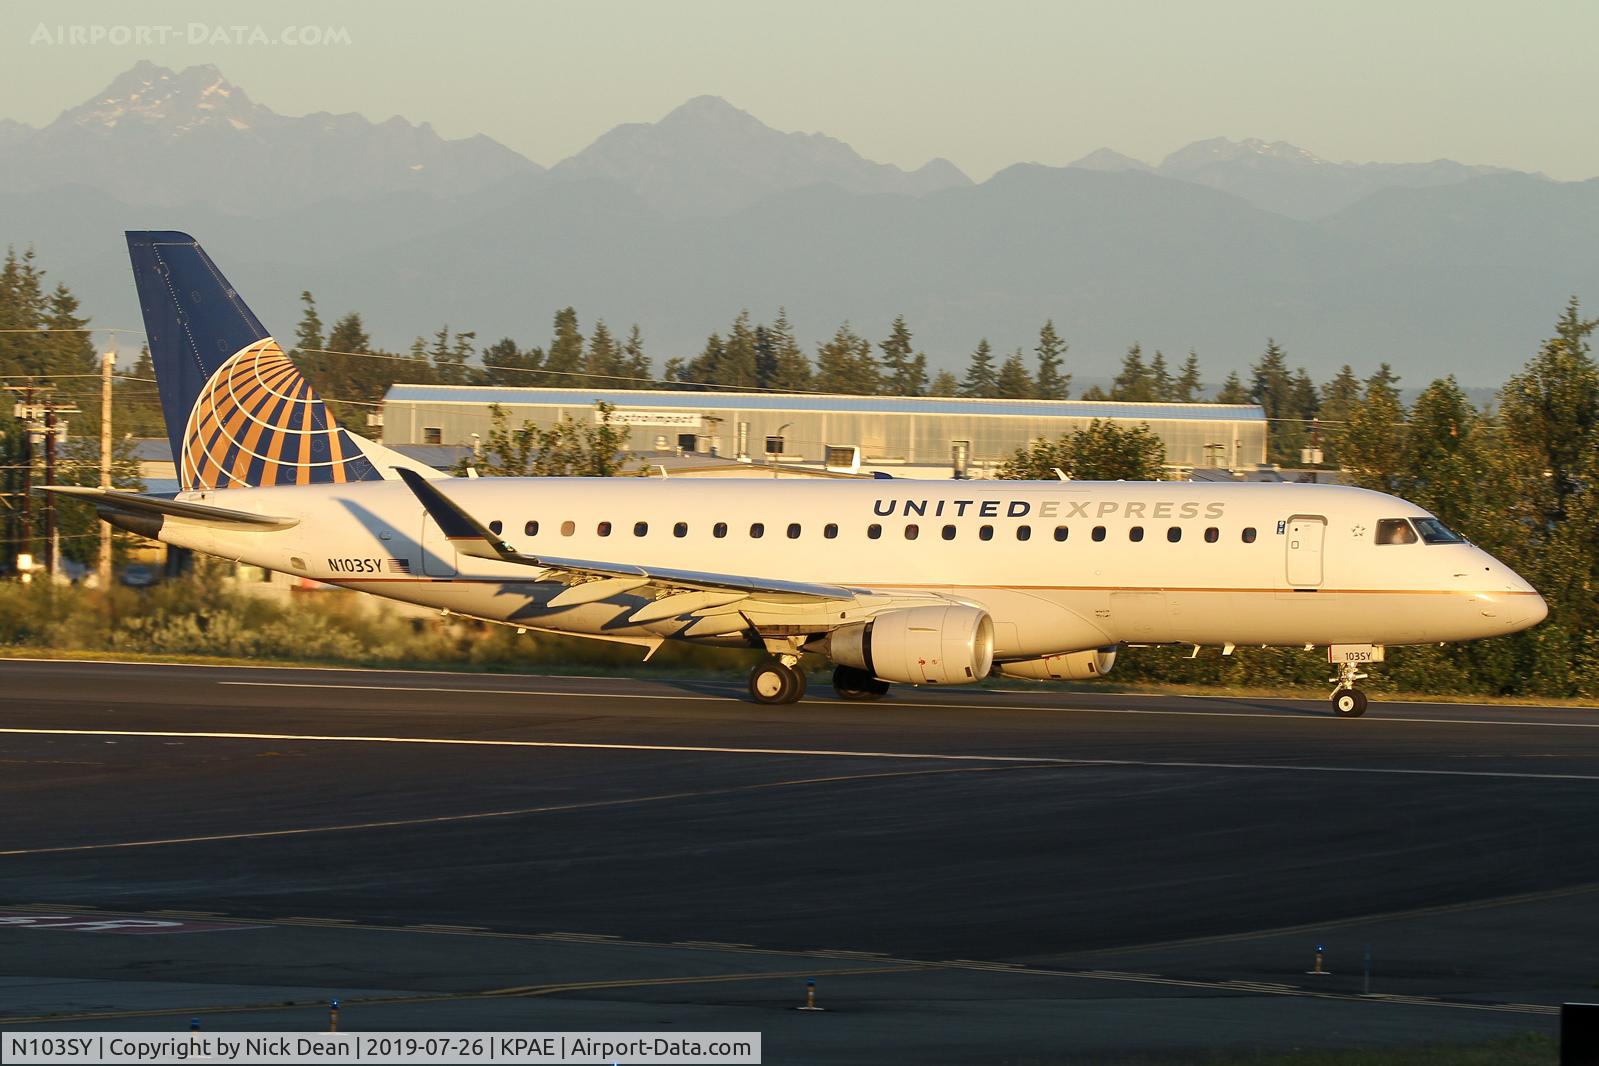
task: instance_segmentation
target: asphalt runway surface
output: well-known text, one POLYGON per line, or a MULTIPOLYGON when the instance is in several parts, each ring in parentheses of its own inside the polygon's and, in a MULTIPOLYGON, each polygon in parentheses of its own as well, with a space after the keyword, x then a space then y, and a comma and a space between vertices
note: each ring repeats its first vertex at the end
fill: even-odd
POLYGON ((1040 689, 896 691, 880 704, 839 703, 822 683, 798 706, 756 707, 733 682, 0 661, 0 1023, 10 1027, 183 1029, 193 1015, 215 1028, 319 1028, 318 1002, 343 998, 346 1028, 732 1029, 766 1033, 766 1061, 1097 1062, 1124 1051, 1180 1057, 1196 1048, 1281 1048, 1463 1041, 1555 1028, 1558 1003, 1598 996, 1599 710, 1377 702, 1362 720, 1334 719, 1323 701, 1122 695, 1040 689), (826 1014, 797 1014, 806 976, 815 978, 826 1014))

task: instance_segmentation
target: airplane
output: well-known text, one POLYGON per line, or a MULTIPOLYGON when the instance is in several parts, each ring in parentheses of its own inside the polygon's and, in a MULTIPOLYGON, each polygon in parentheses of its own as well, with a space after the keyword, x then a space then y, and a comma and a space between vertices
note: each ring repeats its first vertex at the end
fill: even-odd
POLYGON ((748 695, 759 704, 795 703, 806 694, 805 653, 831 661, 834 693, 849 701, 881 699, 892 685, 976 684, 992 674, 1043 681, 1100 678, 1112 671, 1120 647, 1148 645, 1326 647, 1337 672, 1330 702, 1336 716, 1359 717, 1369 701, 1356 682, 1395 645, 1476 640, 1526 630, 1546 617, 1546 604, 1531 584, 1418 506, 1376 491, 1325 485, 1152 482, 535 478, 452 478, 344 429, 197 242, 183 232, 135 231, 127 242, 181 490, 168 496, 55 485, 48 490, 88 499, 111 525, 184 548, 487 622, 635 645, 649 658, 667 640, 765 650, 748 677, 748 695))

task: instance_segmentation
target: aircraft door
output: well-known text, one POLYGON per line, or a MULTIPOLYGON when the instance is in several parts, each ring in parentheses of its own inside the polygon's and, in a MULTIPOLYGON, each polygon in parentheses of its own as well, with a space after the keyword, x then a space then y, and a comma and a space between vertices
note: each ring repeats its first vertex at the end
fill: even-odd
POLYGON ((1293 588, 1317 588, 1323 583, 1323 552, 1327 520, 1324 516, 1296 515, 1289 519, 1286 525, 1286 583, 1293 588))
POLYGON ((424 575, 442 577, 455 576, 457 572, 457 553, 455 547, 443 534, 429 514, 423 517, 423 529, 421 541, 422 563, 422 571, 424 575))

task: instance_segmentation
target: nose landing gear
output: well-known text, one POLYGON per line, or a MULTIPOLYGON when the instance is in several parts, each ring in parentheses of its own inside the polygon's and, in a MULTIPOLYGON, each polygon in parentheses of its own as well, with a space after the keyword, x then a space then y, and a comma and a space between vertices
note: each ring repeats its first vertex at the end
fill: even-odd
POLYGON ((1355 681, 1367 678, 1367 674, 1359 672, 1359 663, 1347 661, 1338 664, 1339 675, 1331 680, 1337 684, 1331 695, 1331 702, 1334 713, 1341 717, 1359 717, 1366 712, 1368 701, 1366 695, 1355 686, 1355 681))

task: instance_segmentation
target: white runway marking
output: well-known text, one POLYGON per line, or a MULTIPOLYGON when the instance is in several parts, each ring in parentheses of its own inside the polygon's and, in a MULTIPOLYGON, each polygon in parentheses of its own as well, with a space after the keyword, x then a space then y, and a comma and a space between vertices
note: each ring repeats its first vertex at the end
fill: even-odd
POLYGON ((1021 755, 870 751, 826 749, 524 740, 199 731, 113 730, 3 727, 0 734, 19 735, 265 741, 323 743, 422 745, 524 749, 537 749, 898 760, 1002 764, 1033 764, 1039 767, 1114 767, 1266 771, 1520 780, 1599 782, 1599 774, 1577 774, 1300 764, 1212 762, 1203 761, 1106 759, 1021 755))
MULTIPOLYGON (((712 697, 697 695, 573 691, 569 690, 495 689, 464 687, 378 685, 250 681, 217 681, 219 685, 246 687, 312 689, 384 692, 447 693, 461 695, 493 695, 675 701, 702 701, 712 697)), ((1331 713, 1303 715, 1289 713, 1143 709, 1139 708, 1093 708, 994 703, 989 704, 917 703, 894 700, 879 705, 886 709, 905 708, 947 710, 1014 711, 1047 711, 1055 713, 1084 714, 1269 719, 1280 721, 1325 721, 1331 713)), ((1511 719, 1467 719, 1392 717, 1379 714, 1362 720, 1368 722, 1533 728, 1599 729, 1599 720, 1574 722, 1530 721, 1511 719)), ((1189 698, 1211 698, 1198 695, 1189 698)))

